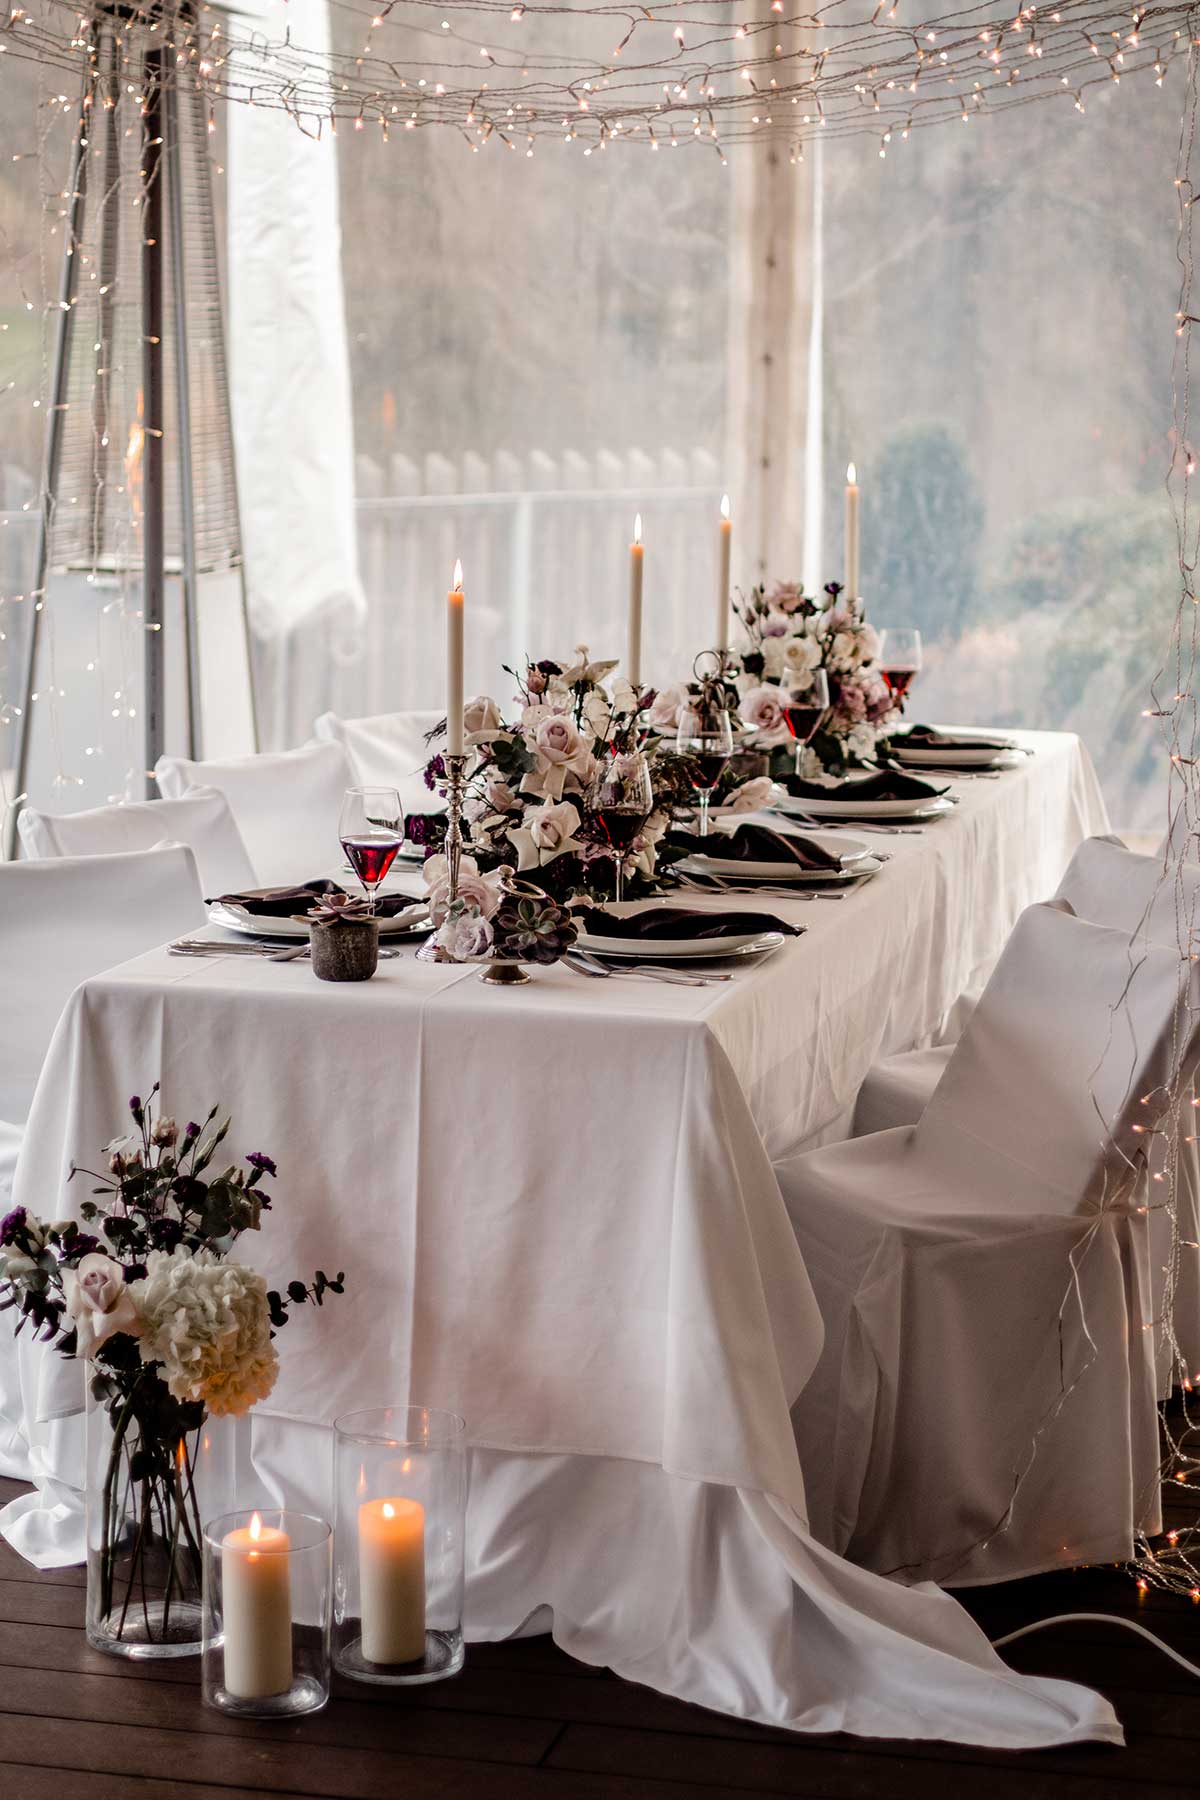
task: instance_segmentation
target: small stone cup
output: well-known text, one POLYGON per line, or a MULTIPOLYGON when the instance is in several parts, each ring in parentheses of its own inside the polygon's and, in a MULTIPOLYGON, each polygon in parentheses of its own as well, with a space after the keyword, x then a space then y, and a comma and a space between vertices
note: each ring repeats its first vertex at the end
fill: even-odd
POLYGON ((359 981, 371 978, 377 969, 379 952, 379 921, 374 917, 323 924, 313 921, 311 925, 311 959, 313 971, 317 978, 329 981, 359 981))

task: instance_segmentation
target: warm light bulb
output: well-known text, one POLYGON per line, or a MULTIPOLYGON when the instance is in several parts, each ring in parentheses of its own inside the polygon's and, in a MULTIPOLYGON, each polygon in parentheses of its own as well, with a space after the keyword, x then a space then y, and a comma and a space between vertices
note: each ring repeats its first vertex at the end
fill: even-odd
POLYGON ((463 570, 461 560, 456 559, 453 575, 452 588, 461 592, 463 585, 463 570))

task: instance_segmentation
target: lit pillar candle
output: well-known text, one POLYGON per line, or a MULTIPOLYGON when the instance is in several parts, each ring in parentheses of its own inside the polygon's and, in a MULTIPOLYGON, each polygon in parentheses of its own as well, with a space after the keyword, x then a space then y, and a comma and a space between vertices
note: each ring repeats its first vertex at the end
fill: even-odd
POLYGON ((283 1530, 263 1526, 256 1511, 249 1526, 229 1531, 222 1540, 222 1604, 224 1684, 229 1694, 241 1698, 262 1698, 287 1692, 292 1682, 292 1627, 290 1581, 290 1539, 283 1530))
POLYGON ((456 560, 452 587, 447 596, 447 753, 460 756, 465 751, 463 718, 464 704, 463 661, 463 575, 461 562, 456 560))
POLYGON ((412 1500, 398 1497, 368 1501, 360 1506, 358 1518, 360 1594, 363 1656, 372 1663, 395 1664, 420 1660, 425 1654, 425 1601, 424 1508, 412 1500))
POLYGON ((717 617, 717 631, 714 648, 718 650, 727 650, 729 642, 729 602, 731 587, 731 552, 732 530, 729 498, 726 494, 721 500, 718 547, 717 617))
POLYGON ((630 576, 627 645, 627 678, 636 690, 640 687, 640 680, 644 554, 641 517, 640 513, 635 516, 634 536, 630 548, 630 576))
POLYGON ((847 466, 845 496, 845 583, 847 599, 854 600, 859 598, 859 510, 860 491, 857 483, 855 466, 853 462, 847 466))

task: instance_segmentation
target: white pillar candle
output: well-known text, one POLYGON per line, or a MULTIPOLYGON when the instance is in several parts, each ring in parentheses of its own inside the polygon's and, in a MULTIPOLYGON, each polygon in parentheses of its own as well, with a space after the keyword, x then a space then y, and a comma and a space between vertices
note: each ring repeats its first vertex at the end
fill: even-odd
POLYGON ((849 600, 859 599, 859 509, 860 491, 857 483, 855 466, 852 462, 847 466, 845 496, 845 579, 846 595, 849 600))
POLYGON ((460 755, 465 751, 463 718, 464 706, 463 657, 463 575, 461 561, 456 561, 452 587, 447 596, 447 754, 460 755))
POLYGON ((714 648, 723 651, 729 647, 729 602, 731 587, 731 547, 732 529, 729 498, 726 494, 721 500, 718 547, 717 615, 717 631, 714 648))
POLYGON ((389 1665, 421 1660, 425 1652, 425 1602, 424 1509, 418 1502, 396 1496, 362 1503, 358 1514, 360 1599, 363 1656, 370 1661, 389 1665))
POLYGON ((263 1698, 287 1692, 292 1682, 292 1627, 290 1581, 290 1539, 283 1530, 263 1526, 256 1511, 249 1526, 229 1531, 221 1542, 224 1685, 229 1694, 241 1698, 263 1698))
POLYGON ((635 518, 633 541, 630 546, 630 576, 627 641, 627 677, 634 688, 639 690, 641 681, 641 645, 644 555, 641 516, 639 512, 635 518))

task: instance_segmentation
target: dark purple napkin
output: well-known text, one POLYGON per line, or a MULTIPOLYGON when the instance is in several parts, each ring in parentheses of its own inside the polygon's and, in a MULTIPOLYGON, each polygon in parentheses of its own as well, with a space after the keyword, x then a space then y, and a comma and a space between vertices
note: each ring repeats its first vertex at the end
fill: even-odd
POLYGON ((915 724, 906 731, 895 735, 889 740, 889 747, 893 753, 902 753, 907 746, 922 750, 944 750, 948 752, 985 749, 999 752, 1013 748, 1012 738, 975 735, 960 737, 928 725, 915 724))
POLYGON ((789 795, 800 800, 834 801, 842 803, 871 802, 894 800, 932 801, 947 792, 948 783, 939 784, 893 769, 883 769, 865 778, 848 778, 831 785, 802 779, 793 774, 785 774, 779 778, 789 795))
POLYGON ((666 840, 668 845, 689 855, 701 855, 714 861, 729 862, 775 862, 794 865, 807 870, 841 870, 841 859, 804 836, 782 833, 757 823, 743 823, 732 832, 717 830, 704 837, 679 830, 670 831, 666 840))
MULTIPOLYGON (((305 915, 320 897, 347 892, 332 880, 322 878, 294 886, 227 894, 217 897, 217 903, 237 906, 255 916, 274 918, 288 918, 305 915)), ((378 918, 391 918, 417 904, 419 897, 405 894, 389 894, 377 897, 374 911, 378 918)))
POLYGON ((574 915, 585 934, 649 942, 666 938, 713 939, 774 931, 790 935, 801 935, 805 927, 790 924, 770 914, 757 912, 705 912, 688 908, 668 906, 648 909, 635 915, 613 916, 601 908, 588 908, 574 915))

